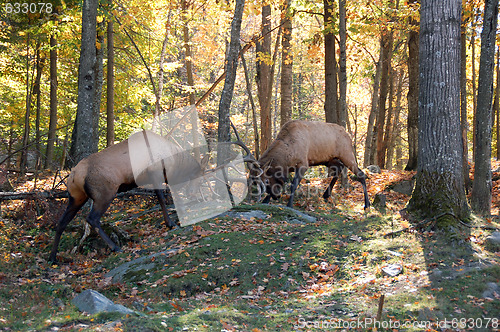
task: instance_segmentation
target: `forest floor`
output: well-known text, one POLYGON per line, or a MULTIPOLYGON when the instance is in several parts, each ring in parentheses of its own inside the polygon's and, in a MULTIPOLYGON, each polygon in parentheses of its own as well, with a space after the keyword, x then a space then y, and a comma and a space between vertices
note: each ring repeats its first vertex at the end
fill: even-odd
MULTIPOLYGON (((430 229, 417 231, 402 211, 410 196, 391 191, 388 186, 411 178, 415 173, 400 171, 384 171, 369 176, 368 185, 371 200, 380 192, 386 196, 386 207, 363 211, 362 189, 357 182, 351 181, 349 190, 335 186, 333 198, 325 203, 320 195, 328 183, 328 179, 311 178, 302 182, 302 194, 297 197, 295 208, 316 218, 315 223, 294 219, 289 210, 283 208, 287 198, 269 205, 241 205, 233 210, 242 212, 259 209, 265 214, 264 218, 217 217, 187 227, 168 230, 162 223, 161 213, 152 197, 138 196, 128 199, 116 199, 102 221, 122 234, 122 253, 111 253, 94 231, 76 254, 70 253, 83 235, 83 221, 89 209, 79 214, 64 234, 60 247, 60 265, 50 265, 47 261, 54 233, 54 222, 64 209, 67 199, 30 199, 2 201, 0 216, 0 331, 303 331, 339 329, 415 331, 498 330, 500 311, 500 294, 492 283, 500 283, 500 246, 490 245, 486 238, 500 227, 500 172, 494 172, 494 215, 490 218, 472 217, 469 226, 459 226, 456 240, 430 229), (92 315, 79 311, 70 301, 85 289, 96 290, 115 302, 134 310, 138 314, 107 313, 92 315), (150 269, 119 282, 105 274, 123 263, 172 248, 177 250, 150 269), (401 272, 393 277, 385 272, 392 269, 401 272)), ((33 178, 12 181, 17 192, 33 191, 33 178)), ((37 184, 38 189, 51 189, 55 176, 46 173, 37 184)), ((151 256, 150 261, 159 260, 158 256, 151 256)))

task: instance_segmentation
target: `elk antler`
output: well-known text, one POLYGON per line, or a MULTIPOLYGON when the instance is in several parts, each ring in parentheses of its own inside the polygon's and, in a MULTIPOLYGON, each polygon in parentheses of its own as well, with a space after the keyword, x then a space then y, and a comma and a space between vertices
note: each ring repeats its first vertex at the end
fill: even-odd
POLYGON ((249 187, 255 183, 257 187, 258 192, 257 197, 258 195, 258 201, 260 201, 260 198, 263 192, 265 192, 265 185, 262 180, 261 176, 264 172, 258 162, 252 154, 249 148, 244 144, 239 135, 235 126, 231 120, 230 124, 234 131, 237 141, 231 141, 230 143, 240 146, 247 154, 243 157, 243 161, 248 163, 249 168, 250 172, 249 179, 249 187))

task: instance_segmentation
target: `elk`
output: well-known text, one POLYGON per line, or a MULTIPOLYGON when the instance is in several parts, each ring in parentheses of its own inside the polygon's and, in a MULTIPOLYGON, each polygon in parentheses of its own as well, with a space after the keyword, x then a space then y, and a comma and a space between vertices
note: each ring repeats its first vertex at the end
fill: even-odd
POLYGON ((262 202, 268 204, 271 198, 276 199, 280 196, 290 171, 295 173, 291 186, 291 194, 287 206, 292 207, 295 191, 302 178, 309 167, 321 165, 327 166, 329 173, 333 177, 323 196, 325 200, 329 199, 333 187, 345 166, 356 175, 356 180, 362 184, 364 195, 364 208, 368 209, 370 205, 366 187, 366 175, 358 167, 352 146, 352 140, 344 128, 336 124, 314 121, 293 120, 286 123, 281 129, 277 137, 259 159, 258 163, 263 171, 261 178, 266 188, 267 195, 262 202))
MULTIPOLYGON (((142 174, 134 176, 130 157, 129 144, 129 138, 83 159, 72 169, 67 181, 67 188, 69 195, 68 205, 64 213, 57 223, 56 232, 49 260, 53 262, 57 261, 57 253, 61 235, 67 226, 90 197, 94 203, 86 220, 98 233, 101 237, 113 251, 120 251, 119 247, 114 243, 102 229, 100 220, 114 198, 117 192, 125 192, 138 186, 136 182, 145 183, 155 181, 148 171, 156 165, 153 164, 146 168, 142 174)), ((148 147, 151 140, 162 144, 169 157, 162 159, 164 182, 168 183, 165 171, 166 167, 169 171, 169 178, 178 183, 197 178, 203 174, 208 158, 204 158, 200 163, 188 153, 171 141, 151 132, 142 131, 148 147)), ((165 221, 170 228, 176 225, 167 215, 165 199, 163 193, 158 187, 158 183, 153 183, 155 187, 155 193, 158 197, 165 221)))
MULTIPOLYGON (((67 189, 69 193, 69 200, 68 205, 64 213, 57 223, 56 232, 49 261, 56 262, 59 243, 62 233, 89 198, 93 201, 92 209, 86 219, 89 225, 95 228, 101 237, 113 251, 120 251, 119 247, 111 240, 101 227, 100 219, 107 209, 118 192, 124 192, 137 187, 140 184, 153 184, 161 207, 165 221, 170 228, 176 225, 169 217, 166 208, 165 198, 158 185, 159 181, 172 185, 200 178, 204 174, 208 161, 208 154, 199 162, 175 143, 151 132, 143 132, 145 141, 149 149, 151 143, 163 146, 160 152, 168 156, 155 163, 148 162, 146 158, 139 160, 142 164, 143 172, 139 174, 134 174, 130 156, 129 146, 130 138, 84 158, 72 169, 67 182, 67 189), (153 170, 163 170, 162 179, 158 179, 158 172, 150 172, 153 170), (157 166, 161 162, 161 169, 157 166)), ((229 142, 240 146, 247 153, 243 158, 256 173, 258 178, 262 173, 258 168, 257 162, 246 145, 242 142, 233 124, 231 123, 237 138, 237 142, 229 142)), ((259 183, 260 179, 254 179, 259 183)), ((259 188, 263 188, 262 183, 259 188)))

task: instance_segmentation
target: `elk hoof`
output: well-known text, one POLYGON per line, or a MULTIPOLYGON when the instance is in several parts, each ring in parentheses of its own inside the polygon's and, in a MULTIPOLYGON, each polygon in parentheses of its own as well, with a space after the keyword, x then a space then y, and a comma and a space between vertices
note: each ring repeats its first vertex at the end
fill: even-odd
POLYGON ((122 252, 121 248, 119 246, 115 246, 112 250, 114 252, 122 252))

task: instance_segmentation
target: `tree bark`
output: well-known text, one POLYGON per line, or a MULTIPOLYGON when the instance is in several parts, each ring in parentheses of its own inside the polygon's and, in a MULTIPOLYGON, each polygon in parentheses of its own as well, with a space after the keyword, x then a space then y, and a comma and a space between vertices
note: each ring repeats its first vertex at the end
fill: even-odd
POLYGON ((456 226, 459 220, 468 218, 469 210, 465 194, 462 170, 462 147, 460 127, 460 103, 458 98, 460 91, 460 44, 461 0, 426 0, 421 4, 419 69, 420 75, 419 88, 419 147, 417 175, 415 188, 408 205, 408 210, 422 218, 436 217, 436 227, 448 230, 450 226, 456 226))
POLYGON ((261 144, 260 151, 265 151, 268 147, 272 140, 271 115, 271 105, 270 100, 272 88, 270 75, 271 69, 270 63, 271 59, 271 36, 270 32, 271 28, 271 5, 266 5, 262 7, 262 24, 261 33, 263 37, 261 41, 256 44, 256 54, 257 58, 256 63, 256 79, 258 90, 258 96, 261 113, 261 144))
POLYGON ((492 183, 491 174, 491 141, 492 119, 491 112, 493 92, 493 84, 494 62, 497 21, 499 0, 486 0, 483 21, 483 27, 481 35, 481 49, 478 88, 475 132, 476 142, 476 152, 474 157, 475 171, 471 199, 471 206, 473 210, 482 215, 489 216, 491 213, 492 183))
MULTIPOLYGON (((224 86, 221 96, 218 113, 219 117, 218 132, 218 142, 230 142, 230 108, 236 76, 238 57, 240 46, 239 40, 241 27, 244 4, 245 0, 236 0, 234 14, 231 26, 231 37, 228 50, 226 53, 226 59, 225 63, 226 71, 224 86)), ((220 149, 217 157, 219 166, 220 165, 225 162, 228 156, 228 151, 220 149)))
POLYGON ((324 43, 325 53, 324 57, 325 65, 325 102, 324 106, 326 122, 335 123, 339 123, 338 104, 338 91, 337 68, 336 58, 334 29, 333 25, 334 20, 333 11, 333 0, 324 0, 324 26, 325 30, 324 37, 324 43))
POLYGON ((242 64, 244 71, 247 90, 248 97, 251 105, 252 111, 252 121, 254 132, 255 159, 259 159, 260 153, 259 133, 258 129, 255 104, 252 93, 252 87, 250 77, 249 79, 248 69, 246 65, 246 61, 243 54, 241 54, 241 58, 242 64))
POLYGON ((475 62, 476 62, 475 46, 476 42, 476 30, 477 14, 475 10, 474 11, 473 16, 471 38, 470 42, 471 46, 471 50, 472 82, 472 91, 473 113, 473 126, 472 131, 473 131, 472 154, 472 159, 475 160, 476 142, 476 134, 475 136, 476 128, 475 129, 476 124, 477 98, 477 88, 476 83, 477 79, 475 62))
POLYGON ((376 124, 377 134, 376 138, 377 154, 377 163, 380 168, 385 168, 386 147, 384 143, 384 128, 386 119, 387 107, 387 98, 389 90, 390 72, 393 43, 393 32, 383 28, 382 35, 382 50, 381 54, 383 59, 382 62, 380 86, 380 92, 378 112, 376 124))
POLYGON ((106 143, 108 147, 114 144, 114 52, 113 29, 113 20, 111 17, 108 22, 107 29, 107 84, 107 96, 106 119, 106 143))
MULTIPOLYGON (((408 144, 408 162, 404 169, 409 171, 417 169, 418 153, 418 126, 419 108, 418 104, 419 88, 419 40, 418 23, 413 18, 410 22, 410 31, 408 37, 408 59, 407 63, 409 84, 407 96, 408 110, 407 126, 408 144)), ((416 4, 415 0, 412 2, 416 4)))
MULTIPOLYGON (((378 104, 380 81, 381 72, 381 68, 382 54, 379 55, 379 60, 376 64, 376 69, 374 78, 373 83, 373 87, 371 99, 371 107, 368 122, 367 132, 365 145, 364 158, 363 164, 366 167, 374 163, 374 153, 372 153, 373 138, 375 134, 374 127, 375 120, 377 116, 378 110, 378 104)), ((382 51, 382 46, 380 49, 380 54, 382 51)))
POLYGON ((57 106, 58 102, 57 97, 57 88, 58 84, 57 79, 57 41, 56 37, 53 33, 50 37, 50 102, 49 129, 47 143, 45 164, 45 168, 52 168, 52 166, 54 155, 54 146, 57 133, 57 106))
POLYGON ((82 7, 82 32, 80 56, 78 84, 77 112, 72 137, 72 141, 70 151, 70 156, 68 156, 67 166, 72 167, 76 165, 80 160, 93 153, 97 152, 98 144, 96 140, 98 128, 95 125, 95 107, 98 85, 98 66, 96 52, 96 44, 97 24, 96 20, 98 0, 84 0, 82 7))
POLYGON ((496 77, 496 85, 495 104, 494 111, 496 115, 496 138, 497 136, 496 145, 496 158, 500 160, 500 50, 498 50, 497 53, 496 77))
POLYGON ((340 49, 339 58, 339 124, 345 128, 348 120, 347 105, 347 57, 346 53, 347 51, 346 40, 347 36, 346 25, 346 0, 339 0, 339 51, 340 49))
POLYGON ((291 52, 292 28, 292 12, 290 8, 290 4, 291 0, 284 0, 282 11, 283 28, 282 45, 282 50, 281 87, 280 123, 282 127, 287 122, 291 120, 292 114, 292 98, 293 76, 293 57, 291 52))
POLYGON ((463 163, 463 169, 464 183, 466 188, 466 192, 468 192, 470 185, 469 173, 468 152, 468 144, 467 133, 468 129, 467 108, 467 63, 466 40, 466 25, 464 21, 464 16, 462 13, 461 43, 461 66, 460 89, 461 124, 462 139, 463 163))
POLYGON ((21 177, 25 174, 27 166, 27 161, 28 153, 27 149, 29 140, 30 124, 31 103, 32 95, 32 91, 30 88, 31 84, 30 77, 30 58, 29 47, 31 38, 30 37, 30 33, 28 33, 26 43, 26 103, 26 107, 24 121, 24 126, 22 144, 23 148, 20 155, 20 160, 19 164, 21 177))
POLYGON ((35 134, 36 158, 35 169, 37 174, 39 168, 42 154, 40 140, 41 140, 40 129, 41 103, 41 80, 44 62, 44 58, 41 57, 40 52, 40 42, 38 39, 36 49, 36 75, 33 88, 33 91, 36 97, 35 120, 35 134))

